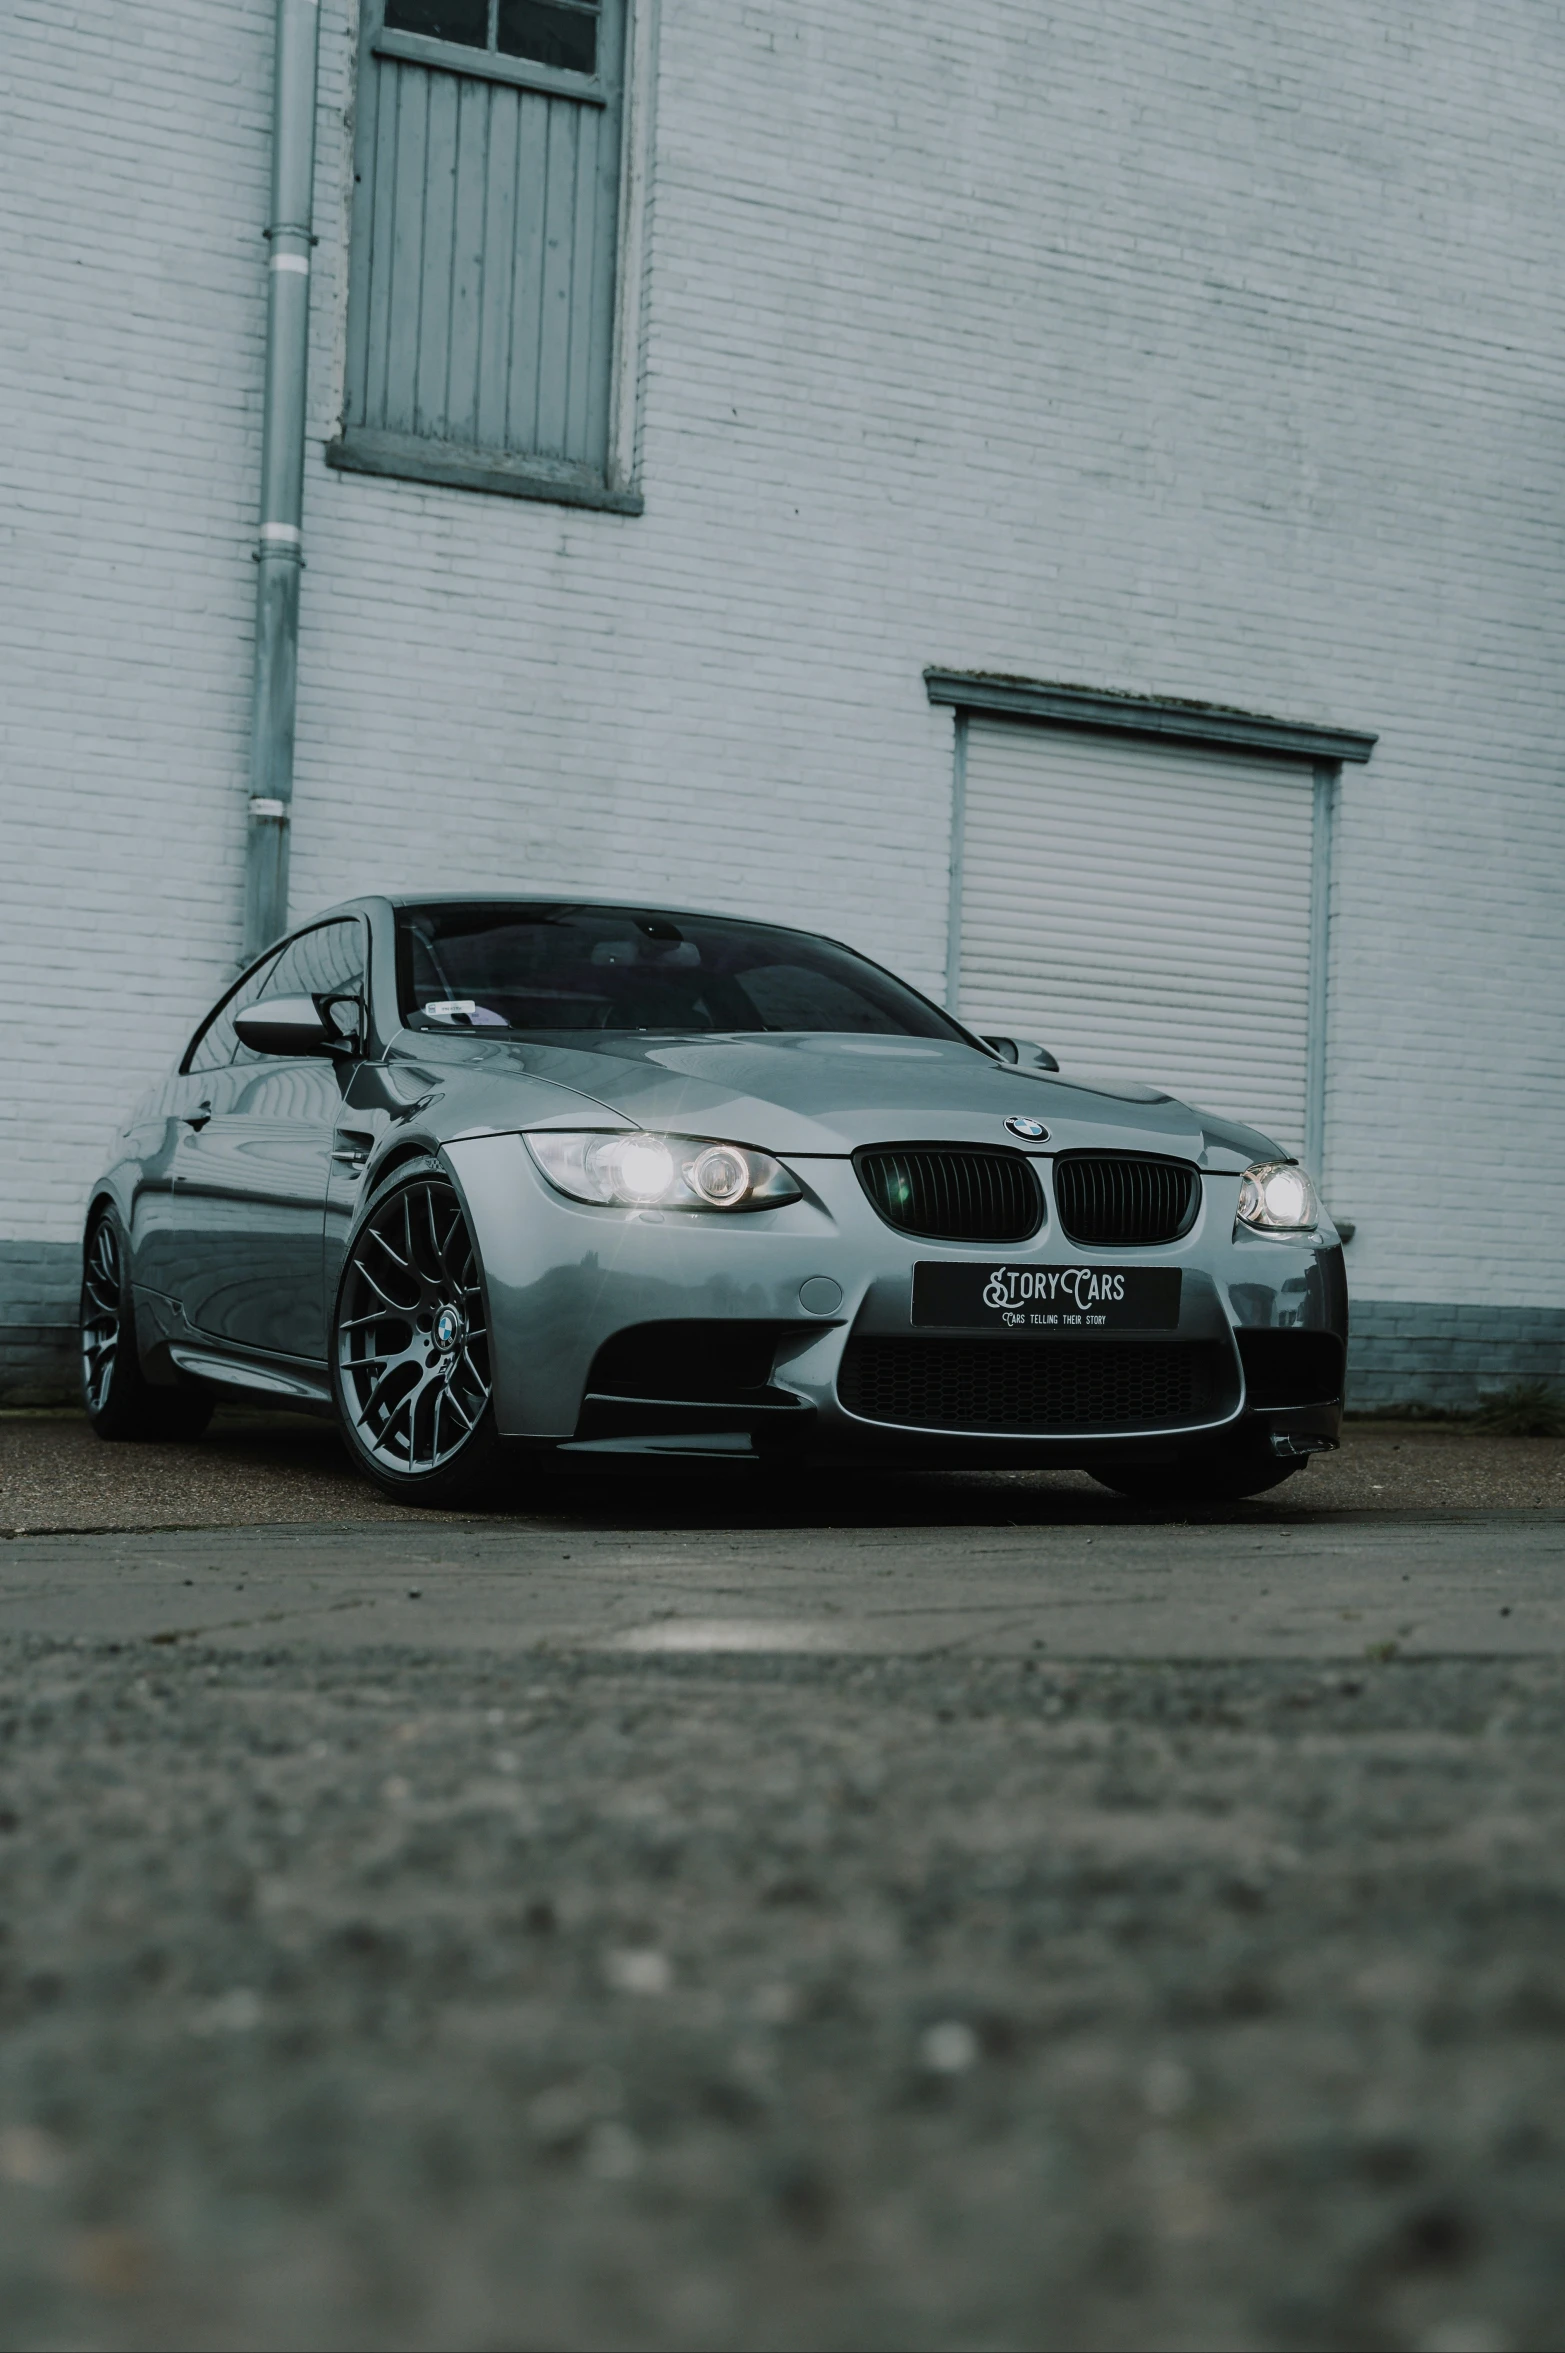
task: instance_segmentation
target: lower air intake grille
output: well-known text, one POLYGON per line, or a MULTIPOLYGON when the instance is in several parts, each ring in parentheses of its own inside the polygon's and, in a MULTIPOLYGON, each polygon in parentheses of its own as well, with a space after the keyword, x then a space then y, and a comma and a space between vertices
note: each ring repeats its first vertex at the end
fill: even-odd
POLYGON ((649 1323, 625 1328, 605 1342, 596 1355, 587 1383, 589 1393, 651 1399, 738 1403, 769 1387, 779 1336, 786 1327, 770 1322, 700 1320, 649 1323))
POLYGON ((896 1338, 855 1340, 847 1349, 838 1381, 840 1401, 849 1412, 867 1419, 906 1427, 1039 1434, 1163 1429, 1205 1422, 1223 1410, 1225 1352, 1210 1343, 1087 1342, 896 1338))
POLYGON ((1244 1329, 1237 1336, 1251 1407, 1286 1408, 1339 1400, 1344 1392, 1344 1347, 1336 1334, 1298 1330, 1244 1329))
POLYGON ((1187 1163, 1118 1155, 1059 1157, 1054 1170, 1055 1197, 1061 1230, 1070 1241, 1083 1246, 1146 1246, 1175 1240, 1193 1225, 1199 1201, 1198 1171, 1187 1163))
POLYGON ((913 1146, 860 1151, 854 1158, 861 1184, 879 1215, 890 1225, 907 1234, 941 1240, 1001 1243, 1023 1241, 1035 1233, 1043 1218, 1043 1195, 1031 1165, 1022 1155, 999 1149, 990 1150, 913 1146))

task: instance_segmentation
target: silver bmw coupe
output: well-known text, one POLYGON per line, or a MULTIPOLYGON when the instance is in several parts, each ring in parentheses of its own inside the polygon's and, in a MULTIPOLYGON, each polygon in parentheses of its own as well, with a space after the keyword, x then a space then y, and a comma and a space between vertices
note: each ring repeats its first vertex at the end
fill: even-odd
POLYGON ((1146 1501, 1236 1498, 1275 1486, 1339 1437, 1347 1321, 1342 1251, 1306 1172, 1267 1138, 1143 1087, 1075 1082, 1036 1044, 976 1035, 880 967, 829 939, 775 925, 634 905, 467 897, 355 900, 316 919, 256 962, 199 1025, 177 1068, 136 1106, 90 1199, 80 1333, 86 1410, 105 1439, 195 1436, 220 1398, 244 1394, 336 1412, 350 1454, 385 1493, 444 1506, 525 1487, 539 1458, 622 1456, 1078 1469, 1146 1501))

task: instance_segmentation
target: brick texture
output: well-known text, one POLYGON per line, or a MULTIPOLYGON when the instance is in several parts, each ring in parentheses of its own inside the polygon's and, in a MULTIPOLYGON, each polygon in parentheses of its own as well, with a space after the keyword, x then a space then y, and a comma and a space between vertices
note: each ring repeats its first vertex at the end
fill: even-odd
POLYGON ((1565 1388, 1565 1311, 1498 1307, 1455 1307, 1439 1302, 1400 1303, 1393 1313, 1380 1303, 1367 1300, 1356 1308, 1348 1362, 1349 1411, 1368 1412, 1402 1405, 1467 1412, 1488 1396, 1523 1381, 1565 1388))
POLYGON ((0 1404, 25 1401, 31 1392, 50 1398, 73 1391, 76 1375, 76 1321, 82 1257, 77 1243, 0 1241, 0 1404))
MULTIPOLYGON (((1291 17, 1255 0, 988 0, 956 13, 927 1, 662 0, 640 411, 640 520, 329 473, 320 456, 340 417, 354 30, 346 0, 325 0, 294 885, 298 912, 363 886, 515 885, 643 891, 821 923, 938 989, 945 959, 952 721, 924 700, 925 662, 1191 696, 1380 731, 1374 762, 1343 775, 1334 912, 1327 1191, 1357 1227, 1350 1272, 1364 1300, 1565 1307, 1565 1246, 1537 1214, 1565 1147, 1560 1038, 1565 451, 1556 432, 1565 320, 1557 215, 1565 17, 1535 0, 1335 0, 1291 17)), ((6 26, 12 105, 0 171, 9 330, 0 349, 0 617, 5 1159, 0 1234, 66 1244, 118 1109, 165 1062, 230 970, 239 945, 271 43, 267 0, 146 0, 134 10, 62 10, 17 0, 6 26)))

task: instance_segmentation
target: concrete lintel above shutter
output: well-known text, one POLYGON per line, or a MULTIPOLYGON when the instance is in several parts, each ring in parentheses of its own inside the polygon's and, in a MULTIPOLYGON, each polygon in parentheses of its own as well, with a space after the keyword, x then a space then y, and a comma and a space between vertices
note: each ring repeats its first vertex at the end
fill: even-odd
POLYGON ((636 516, 644 512, 644 500, 639 493, 610 489, 587 469, 553 468, 547 460, 503 454, 410 435, 351 428, 325 447, 326 464, 336 470, 409 480, 636 516))
POLYGON ((610 94, 597 77, 545 66, 532 61, 421 36, 382 29, 370 45, 374 55, 392 57, 473 78, 500 81, 531 90, 570 98, 592 105, 605 105, 610 94))
POLYGON ((963 711, 1180 740, 1194 744, 1303 756, 1323 763, 1368 761, 1378 739, 1376 735, 1281 719, 1214 704, 1101 691, 1080 686, 989 674, 956 672, 930 667, 923 673, 930 702, 963 711))

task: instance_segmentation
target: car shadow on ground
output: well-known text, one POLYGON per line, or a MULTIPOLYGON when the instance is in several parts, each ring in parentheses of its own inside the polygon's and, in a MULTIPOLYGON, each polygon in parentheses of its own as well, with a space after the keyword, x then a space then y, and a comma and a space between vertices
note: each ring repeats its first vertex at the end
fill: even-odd
MULTIPOLYGON (((983 1470, 928 1471, 902 1466, 835 1469, 677 1458, 642 1463, 633 1458, 537 1459, 520 1455, 491 1495, 459 1515, 417 1512, 419 1519, 517 1519, 585 1529, 753 1530, 954 1526, 995 1527, 1059 1523, 1272 1520, 1291 1509, 1305 1472, 1266 1496, 1237 1504, 1156 1509, 1120 1498, 1081 1471, 983 1470)), ((248 1415, 215 1423, 202 1451, 286 1476, 307 1469, 362 1503, 365 1518, 386 1507, 353 1467, 333 1426, 301 1416, 248 1415)))
POLYGON ((1565 1509, 1565 1440, 1496 1438, 1454 1425, 1348 1423, 1341 1453, 1320 1458, 1269 1494, 1239 1504, 1153 1509, 1118 1498, 1082 1472, 891 1469, 800 1470, 681 1460, 648 1465, 602 1458, 545 1464, 519 1457, 506 1484, 480 1513, 438 1514, 387 1502, 356 1472, 331 1422, 293 1412, 223 1407, 201 1440, 179 1445, 106 1444, 95 1437, 79 1410, 0 1411, 0 1534, 140 1528, 444 1521, 453 1518, 623 1531, 824 1529, 1319 1522, 1369 1513, 1432 1514, 1532 1507, 1565 1509))

